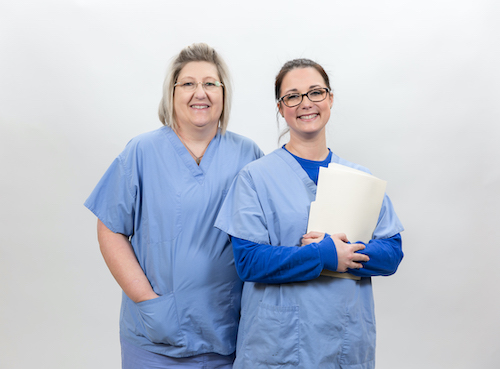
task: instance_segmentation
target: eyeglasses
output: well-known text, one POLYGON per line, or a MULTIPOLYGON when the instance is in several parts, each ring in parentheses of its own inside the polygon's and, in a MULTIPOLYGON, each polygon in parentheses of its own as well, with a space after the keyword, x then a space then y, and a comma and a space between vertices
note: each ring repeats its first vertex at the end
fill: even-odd
POLYGON ((293 107, 297 106, 301 104, 305 95, 312 102, 320 102, 326 99, 327 95, 329 94, 330 90, 329 88, 319 88, 311 90, 306 93, 302 94, 298 93, 293 93, 285 95, 278 99, 278 102, 282 102, 288 107, 293 107))
POLYGON ((222 83, 218 81, 214 81, 200 82, 187 81, 187 82, 176 83, 175 82, 174 87, 178 87, 187 92, 195 91, 199 83, 200 84, 201 84, 203 88, 206 92, 211 92, 215 91, 220 87, 225 87, 222 83))

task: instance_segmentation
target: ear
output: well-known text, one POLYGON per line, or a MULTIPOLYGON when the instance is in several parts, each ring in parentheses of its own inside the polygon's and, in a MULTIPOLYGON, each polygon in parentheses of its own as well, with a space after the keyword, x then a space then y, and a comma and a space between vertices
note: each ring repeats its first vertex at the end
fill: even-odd
POLYGON ((282 107, 281 102, 278 102, 277 105, 278 110, 281 116, 284 117, 284 115, 282 107))
POLYGON ((330 109, 332 109, 333 105, 334 96, 333 93, 330 92, 329 101, 330 109))

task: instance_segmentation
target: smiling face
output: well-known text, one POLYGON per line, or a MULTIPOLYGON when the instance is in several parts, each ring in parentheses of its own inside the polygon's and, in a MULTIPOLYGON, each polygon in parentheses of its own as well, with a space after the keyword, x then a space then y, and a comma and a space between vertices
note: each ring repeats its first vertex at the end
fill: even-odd
MULTIPOLYGON (((330 112, 333 102, 333 95, 329 93, 326 99, 320 102, 312 102, 304 95, 302 102, 297 106, 291 108, 286 106, 282 102, 278 103, 278 108, 280 112, 285 119, 290 130, 290 135, 298 138, 301 137, 306 139, 323 132, 324 134, 324 128, 330 117, 330 112)), ((280 95, 283 96, 292 93, 304 94, 314 89, 328 87, 320 73, 315 69, 311 67, 293 69, 286 74, 281 84, 280 95)))
MULTIPOLYGON (((187 91, 179 86, 175 87, 174 92, 174 115, 180 130, 188 130, 205 128, 209 130, 212 128, 216 129, 222 113, 223 105, 223 91, 221 86, 213 91, 206 92, 201 84, 197 84, 195 91, 187 91)), ((216 66, 208 62, 201 61, 199 62, 189 62, 181 70, 177 79, 177 84, 204 82, 220 81, 216 66)))

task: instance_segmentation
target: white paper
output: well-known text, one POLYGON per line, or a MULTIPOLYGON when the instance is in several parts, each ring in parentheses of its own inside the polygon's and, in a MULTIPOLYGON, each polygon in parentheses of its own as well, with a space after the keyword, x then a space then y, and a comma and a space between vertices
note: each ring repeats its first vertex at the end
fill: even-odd
MULTIPOLYGON (((372 175, 355 169, 334 163, 331 163, 328 168, 320 167, 317 192, 315 201, 311 203, 308 226, 308 232, 313 231, 325 232, 331 235, 338 233, 345 233, 349 241, 353 243, 359 241, 366 243, 370 241, 377 223, 385 192, 387 182, 379 179, 372 175)), ((340 277, 349 278, 355 277, 344 273, 329 272, 321 274, 340 277)))

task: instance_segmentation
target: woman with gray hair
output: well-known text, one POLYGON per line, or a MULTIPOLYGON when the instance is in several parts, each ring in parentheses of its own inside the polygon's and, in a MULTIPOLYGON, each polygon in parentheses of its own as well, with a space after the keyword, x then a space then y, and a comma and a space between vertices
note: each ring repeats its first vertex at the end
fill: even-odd
POLYGON ((159 118, 165 126, 132 139, 111 165, 85 203, 98 218, 98 238, 102 254, 111 272, 123 291, 120 319, 120 333, 122 352, 122 368, 166 368, 175 367, 204 368, 231 368, 234 356, 242 283, 236 274, 230 240, 227 235, 214 227, 214 222, 226 193, 239 170, 248 163, 262 156, 262 152, 254 142, 226 130, 230 108, 231 90, 226 65, 214 49, 204 43, 186 46, 172 62, 164 82, 162 99, 159 108, 159 118))

